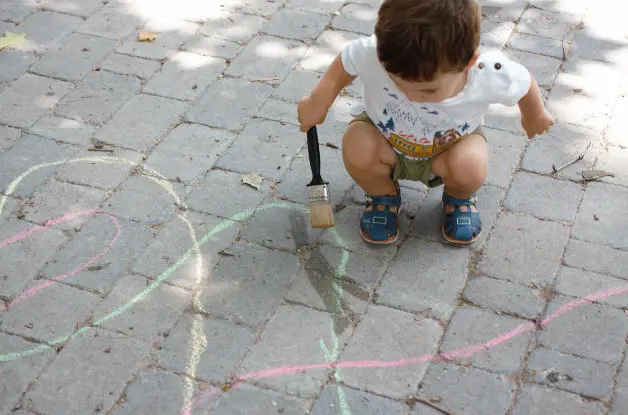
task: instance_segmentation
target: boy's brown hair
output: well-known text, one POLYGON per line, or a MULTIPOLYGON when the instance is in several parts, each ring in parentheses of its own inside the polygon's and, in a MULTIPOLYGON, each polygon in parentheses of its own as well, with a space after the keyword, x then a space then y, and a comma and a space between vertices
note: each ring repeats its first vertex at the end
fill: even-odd
POLYGON ((384 0, 379 10, 375 31, 378 57, 386 71, 408 81, 432 81, 437 73, 462 72, 472 60, 480 42, 481 11, 479 5, 473 0, 384 0))

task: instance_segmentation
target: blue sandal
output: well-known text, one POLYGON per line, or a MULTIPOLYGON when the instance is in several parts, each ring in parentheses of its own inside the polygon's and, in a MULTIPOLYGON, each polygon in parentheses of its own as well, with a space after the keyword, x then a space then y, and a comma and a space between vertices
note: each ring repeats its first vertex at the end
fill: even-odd
POLYGON ((442 200, 444 209, 447 205, 456 207, 454 211, 450 213, 446 213, 446 218, 442 228, 442 233, 445 239, 452 244, 461 245, 466 245, 474 243, 479 239, 482 228, 481 220, 477 211, 473 211, 477 202, 477 196, 475 195, 468 199, 461 199, 455 198, 443 192, 442 200), (466 208, 464 212, 459 208, 464 205, 466 208))
POLYGON ((375 244, 391 244, 397 241, 399 233, 398 216, 400 212, 401 200, 400 188, 398 183, 394 183, 397 189, 397 195, 383 196, 373 196, 367 195, 367 210, 364 211, 360 223, 360 235, 368 242, 375 244), (397 207, 397 212, 391 210, 391 207, 397 207), (378 206, 384 206, 384 210, 377 209, 378 206), (368 210, 369 206, 372 209, 368 210))

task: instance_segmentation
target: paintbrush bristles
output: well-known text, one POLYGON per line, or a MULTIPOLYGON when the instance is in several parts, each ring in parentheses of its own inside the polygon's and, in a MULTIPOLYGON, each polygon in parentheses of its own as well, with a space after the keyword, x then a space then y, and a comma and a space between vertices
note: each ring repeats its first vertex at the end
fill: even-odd
POLYGON ((332 206, 330 202, 327 203, 313 204, 310 205, 310 220, 312 228, 329 228, 335 226, 335 221, 334 212, 332 206))

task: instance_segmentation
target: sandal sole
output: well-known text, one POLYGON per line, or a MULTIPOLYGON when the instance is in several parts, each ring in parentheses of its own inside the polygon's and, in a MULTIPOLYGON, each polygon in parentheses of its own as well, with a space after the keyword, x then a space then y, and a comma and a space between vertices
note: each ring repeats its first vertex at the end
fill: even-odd
POLYGON ((451 238, 446 234, 445 229, 445 225, 443 224, 441 228, 441 232, 444 238, 450 243, 454 245, 460 245, 464 246, 473 244, 474 243, 480 238, 481 234, 481 233, 476 236, 476 237, 469 241, 461 241, 451 238))

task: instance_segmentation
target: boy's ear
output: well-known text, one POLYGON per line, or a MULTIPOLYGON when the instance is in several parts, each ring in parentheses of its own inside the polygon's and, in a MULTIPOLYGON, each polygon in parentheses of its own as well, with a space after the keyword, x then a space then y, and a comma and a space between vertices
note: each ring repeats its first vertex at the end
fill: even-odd
POLYGON ((476 50, 471 60, 468 64, 466 69, 470 69, 475 63, 479 57, 480 53, 479 49, 476 49, 476 50))

